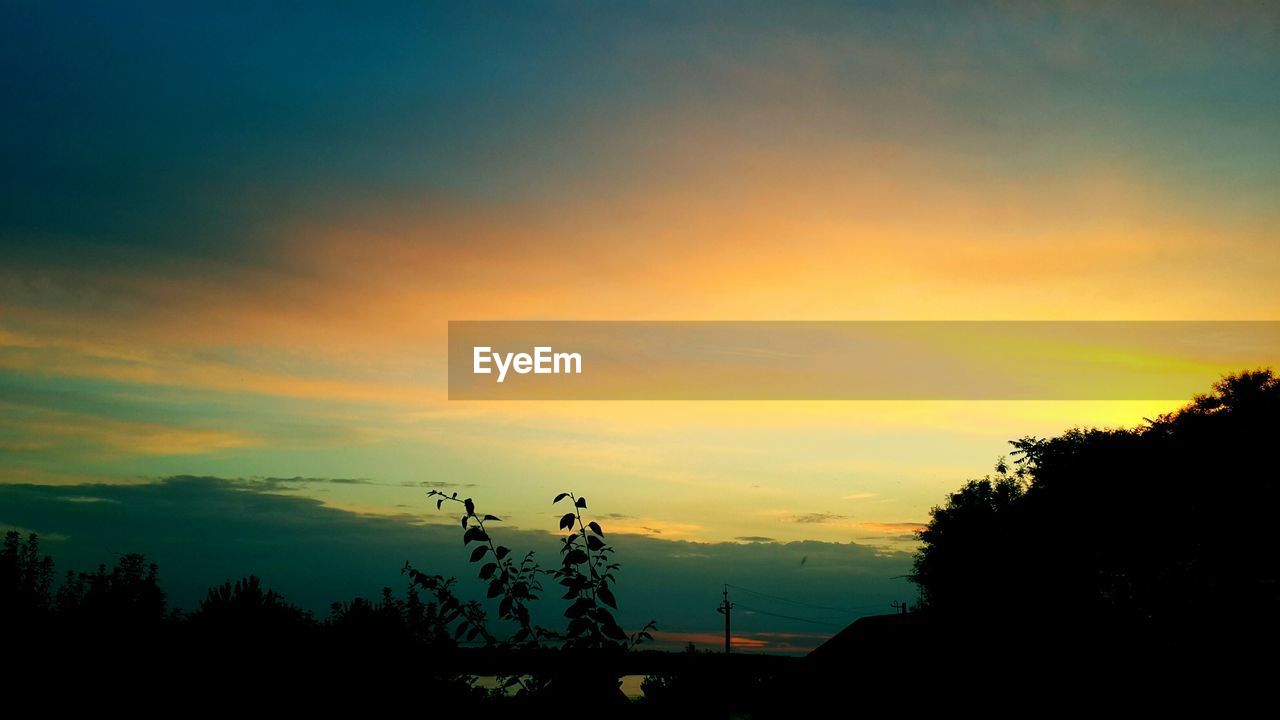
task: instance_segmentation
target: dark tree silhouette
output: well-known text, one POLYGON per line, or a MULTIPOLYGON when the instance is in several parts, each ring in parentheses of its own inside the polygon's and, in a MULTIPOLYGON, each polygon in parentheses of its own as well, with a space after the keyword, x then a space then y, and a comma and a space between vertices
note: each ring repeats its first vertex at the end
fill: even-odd
POLYGON ((384 587, 380 599, 375 601, 357 597, 349 602, 335 602, 331 604, 330 616, 326 623, 327 628, 345 642, 372 643, 386 647, 405 646, 433 647, 439 649, 451 649, 457 646, 435 603, 423 603, 415 585, 410 583, 404 599, 398 598, 390 587, 384 587))
POLYGON ((941 624, 974 629, 1032 648, 1130 648, 1153 654, 1203 658, 1215 652, 1265 646, 1277 638, 1276 606, 1280 606, 1280 536, 1274 531, 1277 496, 1276 446, 1280 427, 1280 380, 1268 369, 1228 376, 1181 409, 1131 429, 1076 429, 1052 439, 1024 438, 1014 442, 1013 468, 1001 461, 994 476, 970 482, 934 510, 914 566, 925 612, 941 624))
POLYGON ((67 574, 66 580, 56 594, 56 607, 64 622, 105 629, 134 628, 158 624, 166 618, 167 598, 159 584, 157 564, 149 563, 141 554, 131 553, 121 556, 112 570, 108 572, 105 563, 94 573, 67 574))
POLYGON ((17 530, 6 533, 0 556, 0 617, 4 623, 31 623, 45 618, 52 609, 52 598, 51 591, 54 574, 54 562, 51 556, 41 556, 38 536, 32 532, 25 541, 17 530))
POLYGON ((311 614, 288 603, 280 593, 264 587, 259 577, 251 575, 233 583, 229 581, 209 589, 205 598, 188 619, 193 625, 223 633, 263 635, 295 630, 312 622, 311 614))

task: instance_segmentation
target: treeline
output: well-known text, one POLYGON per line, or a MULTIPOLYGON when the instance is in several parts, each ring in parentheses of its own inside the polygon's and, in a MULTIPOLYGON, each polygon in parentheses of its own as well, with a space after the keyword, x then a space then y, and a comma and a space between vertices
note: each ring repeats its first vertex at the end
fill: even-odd
POLYGON ((105 694, 138 685, 157 698, 182 698, 214 692, 222 699, 269 698, 276 702, 304 686, 308 695, 289 701, 324 710, 328 698, 398 709, 471 703, 487 706, 547 707, 569 694, 626 714, 658 706, 738 708, 760 703, 761 689, 744 695, 742 680, 762 676, 755 665, 676 667, 646 678, 644 703, 627 703, 618 690, 619 671, 612 669, 624 647, 556 646, 465 638, 476 622, 486 621, 477 603, 452 596, 453 581, 406 569, 406 587, 401 593, 385 586, 379 595, 334 602, 322 617, 294 605, 254 575, 213 586, 191 611, 169 607, 158 566, 139 554, 127 554, 90 572, 67 571, 59 578, 54 558, 42 552, 38 535, 7 532, 0 556, 0 660, 12 661, 7 677, 47 681, 52 668, 68 687, 105 694), (492 676, 491 682, 481 682, 477 675, 492 676))
POLYGON ((457 647, 434 602, 424 602, 411 582, 401 597, 387 586, 378 597, 335 601, 323 619, 288 602, 280 593, 265 587, 256 575, 211 587, 195 609, 187 613, 169 606, 160 582, 158 566, 137 553, 122 555, 112 568, 101 564, 93 573, 67 571, 59 584, 55 582, 55 560, 41 551, 38 534, 6 533, 0 557, 0 621, 9 637, 48 633, 57 629, 86 634, 130 634, 136 636, 185 625, 193 629, 216 631, 219 637, 248 635, 263 640, 318 630, 337 637, 345 636, 366 642, 457 647))
MULTIPOLYGON (((342 671, 328 691, 365 692, 379 687, 390 692, 404 684, 453 700, 547 704, 566 694, 613 706, 627 703, 619 688, 622 657, 652 638, 653 622, 627 633, 614 618, 618 602, 613 589, 620 566, 599 522, 585 518, 586 499, 564 491, 551 502, 571 507, 560 519, 559 552, 550 568, 539 564, 532 551, 518 554, 498 541, 497 516, 477 512, 474 500, 432 490, 438 510, 448 503, 461 509, 459 533, 477 576, 487 584, 486 602, 458 596, 456 580, 403 566, 406 585, 401 594, 384 587, 380 596, 333 602, 323 618, 296 606, 252 576, 211 587, 196 607, 187 613, 169 607, 157 565, 138 554, 121 555, 112 568, 102 564, 93 572, 67 572, 58 584, 54 559, 41 551, 39 536, 7 532, 0 556, 0 627, 10 657, 22 657, 27 668, 56 662, 67 677, 94 680, 136 670, 178 686, 234 685, 239 693, 249 689, 244 679, 262 676, 300 680, 342 671), (562 605, 559 627, 535 624, 530 607, 538 601, 562 605), (491 684, 479 683, 476 675, 493 675, 491 684)), ((665 696, 677 694, 667 683, 665 696)))
POLYGON ((41 552, 38 535, 7 532, 0 556, 0 635, 4 636, 3 657, 18 672, 47 681, 43 668, 53 668, 69 687, 106 691, 131 683, 144 683, 157 698, 217 691, 223 698, 281 697, 292 684, 325 682, 324 693, 305 702, 311 706, 324 697, 346 698, 383 691, 377 702, 403 706, 395 694, 408 683, 439 700, 490 702, 503 699, 503 693, 450 666, 461 648, 436 602, 424 600, 411 581, 401 594, 384 587, 380 595, 333 602, 322 618, 292 604, 254 575, 213 586, 195 608, 186 612, 170 607, 160 581, 160 568, 140 554, 123 554, 112 567, 101 565, 92 572, 67 572, 58 580, 53 558, 41 552))
POLYGON ((1280 379, 1269 369, 1230 375, 1178 410, 1133 428, 1075 429, 1050 439, 1028 437, 1013 442, 1012 458, 998 462, 993 475, 968 482, 933 511, 917 556, 913 578, 921 590, 921 616, 933 638, 945 638, 962 655, 1019 659, 1011 668, 1074 668, 1079 671, 1105 667, 1117 678, 1159 668, 1165 681, 1190 674, 1192 686, 1211 673, 1268 653, 1280 636, 1280 524, 1280 478, 1275 451, 1280 447, 1280 379))

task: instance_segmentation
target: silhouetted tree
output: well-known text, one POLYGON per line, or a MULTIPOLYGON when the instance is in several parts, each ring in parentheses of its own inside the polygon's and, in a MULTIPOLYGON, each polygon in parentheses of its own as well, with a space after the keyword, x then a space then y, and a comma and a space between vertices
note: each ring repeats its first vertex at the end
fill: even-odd
POLYGON ((995 476, 967 482, 961 489, 949 495, 947 504, 932 511, 932 522, 919 534, 924 544, 916 559, 914 578, 921 590, 923 604, 929 608, 950 613, 972 613, 999 607, 1020 595, 1018 573, 1011 571, 1022 563, 1020 542, 1022 517, 1018 511, 1025 496, 1025 487, 1021 479, 999 472, 995 476))
POLYGON ((158 565, 147 562, 144 556, 133 552, 120 557, 113 569, 108 572, 105 563, 93 574, 68 572, 64 583, 58 590, 55 601, 58 613, 67 621, 87 627, 115 629, 159 624, 166 616, 166 596, 158 582, 158 565))
POLYGON ((327 625, 333 632, 350 640, 388 645, 433 645, 452 648, 455 644, 438 615, 435 604, 423 604, 415 586, 410 585, 404 601, 397 597, 390 587, 384 587, 380 599, 376 601, 358 597, 348 602, 332 602, 327 625))
POLYGON ((51 589, 54 575, 54 561, 49 555, 41 556, 38 535, 32 532, 24 541, 19 531, 11 531, 6 534, 0 556, 0 617, 5 624, 24 625, 45 620, 52 607, 51 589))
POLYGON ((1277 637, 1276 607, 1280 605, 1280 535, 1274 531, 1278 495, 1275 451, 1280 427, 1280 379, 1267 369, 1229 376, 1179 410, 1132 429, 1075 429, 1051 439, 1024 438, 1014 442, 1014 470, 1002 462, 994 476, 968 483, 933 512, 916 559, 914 579, 921 589, 923 607, 930 616, 953 626, 981 626, 1029 644, 1045 641, 1191 650, 1262 645, 1277 637))
POLYGON ((198 626, 239 634, 253 633, 257 635, 293 631, 312 623, 310 613, 290 604, 278 592, 263 587, 259 577, 251 575, 233 583, 229 581, 209 589, 205 598, 189 617, 190 622, 198 626))

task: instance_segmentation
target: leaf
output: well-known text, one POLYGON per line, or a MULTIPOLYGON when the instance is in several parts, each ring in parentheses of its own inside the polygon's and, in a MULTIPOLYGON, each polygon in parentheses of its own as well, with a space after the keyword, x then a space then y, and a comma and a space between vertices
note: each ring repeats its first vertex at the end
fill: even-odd
POLYGON ((443 502, 443 498, 437 500, 437 508, 439 511, 442 507, 443 502))
POLYGON ((510 549, 504 546, 498 546, 496 550, 496 558, 501 561, 504 558, 510 553, 510 549))
POLYGON ((567 632, 570 637, 575 637, 585 632, 590 629, 591 625, 590 621, 584 618, 580 617, 571 621, 567 628, 567 632))
POLYGON ((553 501, 553 505, 557 503, 569 496, 569 493, 563 492, 556 496, 553 501))
POLYGON ((492 578, 498 567, 497 563, 490 562, 483 566, 479 572, 479 576, 481 579, 488 580, 492 578))
POLYGON ((568 607, 564 613, 564 616, 571 619, 578 618, 584 615, 590 605, 589 601, 583 599, 579 599, 568 607))
POLYGON ((593 552, 605 547, 604 542, 594 535, 592 535, 587 537, 587 545, 593 552))
POLYGON ((617 607, 616 600, 612 592, 607 587, 603 586, 597 590, 597 598, 609 606, 616 609, 617 607))
POLYGON ((504 590, 504 585, 500 577, 492 581, 489 586, 487 592, 487 598, 491 599, 503 594, 504 590))
POLYGON ((587 509, 587 504, 584 497, 578 497, 575 503, 576 507, 583 509, 587 509))
POLYGON ((464 621, 459 624, 455 632, 455 640, 460 639, 467 629, 468 624, 464 621))
POLYGON ((606 636, 615 640, 625 641, 629 639, 624 630, 610 617, 608 621, 601 623, 601 629, 606 636))
POLYGON ((510 615, 512 604, 512 598, 508 596, 500 600, 499 609, 499 616, 505 617, 510 615))
POLYGON ((490 538, 480 526, 473 526, 468 529, 464 535, 464 545, 474 541, 475 542, 487 542, 490 538))
POLYGON ((501 518, 490 514, 486 514, 483 519, 485 521, 501 521, 501 518))
POLYGON ((603 533, 600 526, 597 522, 593 521, 588 523, 588 527, 595 533, 598 535, 603 536, 603 533))
POLYGON ((564 565, 573 565, 585 563, 588 558, 587 553, 578 548, 576 548, 569 553, 568 553, 564 559, 564 565))
POLYGON ((464 507, 466 512, 468 516, 473 516, 475 513, 475 508, 473 500, 470 498, 464 499, 464 507))
POLYGON ((489 550, 489 546, 483 545, 474 549, 470 558, 470 562, 477 562, 484 557, 489 550))
POLYGON ((514 675, 507 678, 504 682, 502 687, 505 689, 514 686, 520 682, 519 676, 514 676, 514 675))
POLYGON ((576 517, 574 513, 565 513, 560 520, 559 525, 560 529, 565 530, 573 527, 576 517))
POLYGON ((465 515, 461 517, 461 526, 464 530, 465 529, 467 528, 468 524, 467 520, 469 519, 465 515))
POLYGON ((467 641, 473 641, 479 633, 480 627, 472 627, 472 629, 468 632, 467 637, 467 641))

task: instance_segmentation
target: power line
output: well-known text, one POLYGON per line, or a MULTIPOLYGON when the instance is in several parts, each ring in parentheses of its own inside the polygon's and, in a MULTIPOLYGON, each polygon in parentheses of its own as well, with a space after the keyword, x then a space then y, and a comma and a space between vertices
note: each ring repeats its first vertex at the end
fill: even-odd
POLYGON ((833 612, 856 614, 871 610, 882 609, 884 604, 869 605, 857 608, 838 607, 826 606, 791 599, 758 591, 740 586, 728 584, 731 588, 769 599, 802 607, 833 612))
POLYGON ((771 612, 748 606, 739 602, 734 605, 742 609, 758 614, 818 625, 829 627, 844 627, 844 624, 817 620, 776 613, 771 612))

